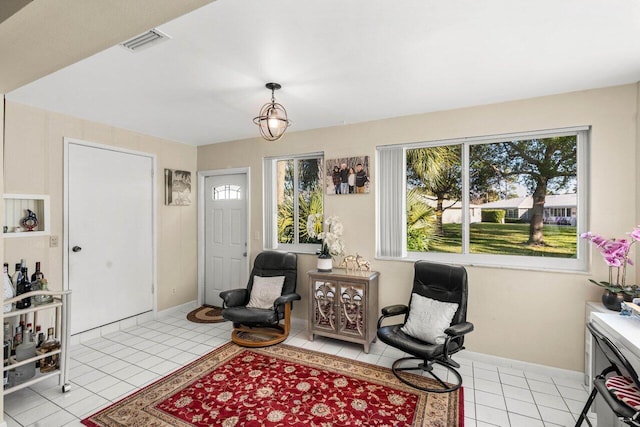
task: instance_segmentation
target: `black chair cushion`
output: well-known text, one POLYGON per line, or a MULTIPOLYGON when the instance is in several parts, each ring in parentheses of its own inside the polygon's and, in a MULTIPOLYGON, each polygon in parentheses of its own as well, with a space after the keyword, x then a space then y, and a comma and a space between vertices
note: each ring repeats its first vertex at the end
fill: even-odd
POLYGON ((245 324, 267 325, 277 323, 279 319, 277 319, 275 310, 270 309, 248 308, 244 307, 232 307, 224 309, 222 314, 224 318, 234 323, 245 324))
MULTIPOLYGON (((405 334, 401 329, 401 324, 380 327, 377 332, 378 338, 383 342, 393 347, 417 357, 424 359, 435 359, 443 355, 444 344, 430 344, 405 334)), ((448 346, 450 355, 459 349, 459 345, 456 341, 451 341, 448 346)))

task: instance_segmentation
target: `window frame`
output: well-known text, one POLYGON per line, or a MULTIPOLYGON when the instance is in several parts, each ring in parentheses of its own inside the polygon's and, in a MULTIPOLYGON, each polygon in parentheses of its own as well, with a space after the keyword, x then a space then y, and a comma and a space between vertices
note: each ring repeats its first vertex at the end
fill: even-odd
POLYGON ((379 186, 383 187, 394 180, 390 174, 397 173, 398 165, 396 160, 395 171, 385 171, 379 160, 385 165, 386 152, 402 151, 404 179, 395 181, 395 189, 376 188, 376 258, 386 260, 401 260, 412 261, 424 259, 436 262, 453 263, 474 266, 574 272, 586 272, 588 268, 588 243, 578 237, 588 230, 588 205, 589 183, 588 178, 590 126, 575 127, 475 137, 471 137, 400 144, 384 145, 376 147, 376 174, 379 186), (514 255, 474 254, 469 251, 470 232, 469 187, 469 149, 470 145, 495 143, 518 139, 543 138, 576 135, 577 184, 576 258, 561 258, 514 255), (412 149, 457 144, 462 146, 462 225, 462 253, 416 252, 408 252, 406 245, 406 151, 412 149), (396 224, 391 226, 391 230, 383 224, 389 215, 385 210, 390 202, 384 195, 401 190, 402 196, 401 203, 395 202, 396 209, 401 209, 402 225, 397 224, 397 212, 390 222, 396 224), (390 240, 383 237, 402 232, 401 239, 390 240), (402 244, 401 248, 394 247, 399 240, 402 244), (398 181, 402 181, 402 186, 398 187, 398 181))
MULTIPOLYGON (((298 216, 298 196, 299 192, 298 179, 298 160, 319 159, 321 163, 320 168, 321 176, 319 179, 319 185, 322 190, 323 199, 322 204, 324 212, 325 193, 323 185, 324 181, 324 152, 314 152, 302 154, 271 157, 264 157, 263 162, 264 181, 263 188, 264 199, 263 208, 264 227, 263 232, 265 249, 279 250, 297 253, 310 254, 315 254, 320 247, 320 243, 278 243, 277 208, 277 162, 282 161, 294 160, 294 183, 293 187, 294 191, 294 196, 295 215, 298 216)), ((294 236, 299 236, 298 231, 299 221, 294 219, 294 236)))

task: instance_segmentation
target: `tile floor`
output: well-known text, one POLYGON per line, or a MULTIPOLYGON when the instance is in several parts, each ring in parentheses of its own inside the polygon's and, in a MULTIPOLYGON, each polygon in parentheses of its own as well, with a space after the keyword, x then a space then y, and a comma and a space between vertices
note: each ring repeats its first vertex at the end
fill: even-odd
MULTIPOLYGON (((18 426, 81 426, 80 420, 228 341, 231 327, 230 323, 198 324, 186 321, 186 309, 168 316, 74 346, 70 353, 70 370, 71 390, 63 395, 55 377, 6 396, 4 418, 9 427, 18 426)), ((539 426, 572 426, 587 397, 587 392, 579 381, 553 378, 535 373, 469 360, 461 352, 455 358, 462 366, 460 370, 464 380, 465 427, 504 426, 520 427, 539 426)), ((389 367, 402 353, 381 343, 372 344, 369 355, 362 352, 362 346, 319 337, 312 342, 307 339, 306 333, 299 327, 293 330, 286 343, 389 367)))

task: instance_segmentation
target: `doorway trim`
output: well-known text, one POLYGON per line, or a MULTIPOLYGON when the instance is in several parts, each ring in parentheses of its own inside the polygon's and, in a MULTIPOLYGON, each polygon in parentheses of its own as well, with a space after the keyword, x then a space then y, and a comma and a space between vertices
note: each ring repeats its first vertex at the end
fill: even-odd
POLYGON ((251 212, 251 202, 250 167, 243 167, 239 168, 235 168, 208 170, 198 172, 198 260, 197 277, 198 283, 197 302, 198 306, 204 305, 205 279, 205 240, 206 236, 205 231, 205 178, 213 176, 236 175, 241 174, 245 175, 246 189, 246 196, 245 200, 246 206, 246 225, 247 255, 245 269, 246 267, 247 277, 249 276, 249 262, 251 251, 251 238, 250 234, 251 212))
POLYGON ((152 310, 153 318, 156 319, 157 309, 157 296, 158 292, 157 279, 157 187, 156 179, 157 175, 157 155, 145 152, 127 149, 111 145, 95 143, 74 138, 64 137, 63 140, 64 158, 63 163, 63 232, 62 253, 63 257, 63 290, 69 290, 69 273, 68 269, 69 257, 69 222, 68 201, 69 169, 69 145, 74 144, 128 154, 132 154, 150 158, 152 163, 152 260, 153 264, 152 269, 152 279, 153 283, 152 292, 152 310))

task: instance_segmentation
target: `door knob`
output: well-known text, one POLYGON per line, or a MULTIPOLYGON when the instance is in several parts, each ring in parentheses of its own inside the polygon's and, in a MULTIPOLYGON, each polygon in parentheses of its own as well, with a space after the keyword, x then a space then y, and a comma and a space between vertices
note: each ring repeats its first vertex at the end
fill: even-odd
POLYGON ((82 250, 82 248, 78 246, 74 246, 72 249, 73 252, 78 252, 82 250))

